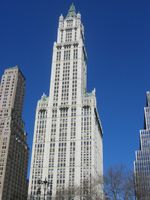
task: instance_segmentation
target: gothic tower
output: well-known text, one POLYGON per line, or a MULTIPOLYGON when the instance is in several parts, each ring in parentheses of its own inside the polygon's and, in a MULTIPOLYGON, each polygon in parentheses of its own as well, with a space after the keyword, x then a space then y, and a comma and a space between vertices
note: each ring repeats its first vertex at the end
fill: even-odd
MULTIPOLYGON (((66 188, 71 188, 80 187, 80 194, 83 198, 85 194, 83 189, 86 184, 90 188, 92 181, 98 177, 102 177, 103 173, 103 154, 102 139, 103 137, 101 124, 97 110, 95 89, 90 93, 87 92, 86 81, 87 83, 87 55, 85 47, 84 28, 81 19, 81 15, 77 13, 73 4, 72 4, 66 17, 60 16, 57 35, 57 41, 54 42, 51 72, 50 89, 49 98, 45 97, 47 103, 45 108, 39 108, 39 103, 37 108, 32 157, 29 188, 29 196, 33 196, 37 195, 37 190, 40 184, 39 179, 46 180, 48 183, 45 190, 43 186, 40 186, 39 192, 41 196, 47 194, 47 196, 54 197, 61 193, 66 188), (47 121, 46 125, 43 125, 44 128, 37 131, 40 125, 38 114, 44 112, 47 121), (36 164, 38 156, 36 152, 41 152, 41 165, 36 164), (42 133, 42 140, 38 140, 38 139, 42 133)), ((98 185, 98 189, 102 194, 102 185, 98 185)))

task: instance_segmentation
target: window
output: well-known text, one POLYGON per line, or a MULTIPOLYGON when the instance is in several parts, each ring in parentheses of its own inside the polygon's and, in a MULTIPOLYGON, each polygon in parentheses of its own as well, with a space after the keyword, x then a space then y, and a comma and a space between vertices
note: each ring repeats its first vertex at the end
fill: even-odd
POLYGON ((64 41, 68 42, 71 42, 72 40, 72 30, 66 30, 66 40, 64 41))
POLYGON ((73 59, 77 59, 78 57, 78 49, 74 49, 73 54, 73 59))
POLYGON ((60 61, 61 59, 61 51, 58 51, 56 57, 56 61, 60 61))
POLYGON ((70 50, 66 50, 65 52, 64 50, 64 60, 69 60, 70 58, 70 50))
POLYGON ((69 27, 73 26, 73 20, 67 20, 67 27, 69 27))

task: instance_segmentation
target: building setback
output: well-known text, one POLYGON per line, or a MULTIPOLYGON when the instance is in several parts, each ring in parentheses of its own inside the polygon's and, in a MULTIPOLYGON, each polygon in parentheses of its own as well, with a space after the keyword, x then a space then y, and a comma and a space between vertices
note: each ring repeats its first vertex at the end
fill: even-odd
POLYGON ((137 200, 149 200, 150 198, 150 92, 147 92, 146 99, 147 100, 146 107, 144 107, 144 129, 142 130, 140 130, 140 150, 136 151, 136 159, 134 163, 135 182, 136 190, 137 200))
MULTIPOLYGON (((80 188, 80 194, 82 200, 91 190, 84 190, 85 184, 89 188, 91 188, 92 180, 103 176, 103 156, 102 137, 103 139, 102 129, 96 105, 96 95, 94 90, 90 93, 87 92, 86 79, 87 81, 87 65, 86 67, 87 56, 84 41, 84 28, 81 19, 81 15, 75 11, 74 5, 72 4, 66 17, 60 16, 57 35, 57 42, 54 42, 50 86, 50 94, 47 98, 44 94, 39 101, 37 106, 35 123, 33 144, 31 164, 29 186, 29 192, 28 190, 29 199, 33 199, 38 196, 42 199, 44 195, 48 199, 55 198, 58 194, 62 192, 61 198, 62 197, 64 188, 74 188, 78 185, 80 188), (45 184, 40 183, 45 180, 45 184)), ((103 194, 102 184, 98 184, 97 188, 100 194, 99 195, 103 194)))
POLYGON ((24 124, 22 120, 22 113, 23 101, 25 86, 25 79, 23 75, 16 65, 16 67, 6 69, 2 77, 0 87, 0 200, 25 200, 27 197, 27 176, 28 154, 28 149, 26 141, 26 134, 24 130, 24 124))

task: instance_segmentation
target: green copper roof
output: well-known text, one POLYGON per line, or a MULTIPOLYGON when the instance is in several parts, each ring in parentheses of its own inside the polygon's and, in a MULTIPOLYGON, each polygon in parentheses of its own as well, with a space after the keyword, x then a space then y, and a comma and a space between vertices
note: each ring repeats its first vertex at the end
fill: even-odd
POLYGON ((48 98, 44 92, 41 98, 42 101, 46 101, 48 98))
POLYGON ((67 17, 75 17, 76 15, 76 10, 74 4, 72 3, 70 7, 68 12, 67 17))

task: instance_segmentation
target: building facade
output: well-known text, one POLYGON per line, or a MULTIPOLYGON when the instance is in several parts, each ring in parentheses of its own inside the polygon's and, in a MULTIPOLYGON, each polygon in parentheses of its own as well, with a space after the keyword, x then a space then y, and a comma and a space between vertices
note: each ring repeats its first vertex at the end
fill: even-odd
POLYGON ((28 149, 26 141, 26 134, 24 130, 24 124, 22 120, 22 113, 23 101, 25 86, 25 79, 23 75, 16 65, 16 67, 6 69, 2 77, 0 87, 0 200, 25 200, 27 197, 27 176, 28 154, 28 149))
MULTIPOLYGON (((54 42, 50 85, 50 93, 49 97, 43 96, 42 97, 37 106, 36 115, 32 156, 28 194, 30 199, 34 199, 37 195, 41 198, 54 199, 58 194, 62 192, 61 197, 63 196, 65 188, 70 188, 73 190, 76 186, 80 187, 80 195, 82 200, 91 190, 84 191, 85 185, 90 188, 94 179, 103 176, 103 152, 102 139, 103 137, 101 124, 97 110, 95 89, 90 93, 87 92, 86 81, 87 83, 87 55, 84 42, 84 27, 81 21, 81 15, 75 11, 74 5, 71 6, 66 17, 60 16, 57 35, 57 42, 54 42)), ((101 196, 103 193, 102 184, 98 184, 97 188, 101 196)))
POLYGON ((44 162, 44 157, 46 137, 46 128, 47 122, 48 104, 48 98, 44 93, 39 101, 38 100, 36 111, 35 121, 34 134, 32 152, 31 164, 30 173, 29 192, 28 199, 33 199, 40 195, 37 193, 41 191, 40 186, 38 181, 41 180, 43 180, 44 162))
POLYGON ((146 107, 144 107, 144 129, 142 130, 140 130, 140 150, 136 151, 136 159, 134 163, 135 180, 136 192, 137 200, 149 200, 150 196, 150 92, 147 92, 146 97, 146 102, 147 100, 146 107))

